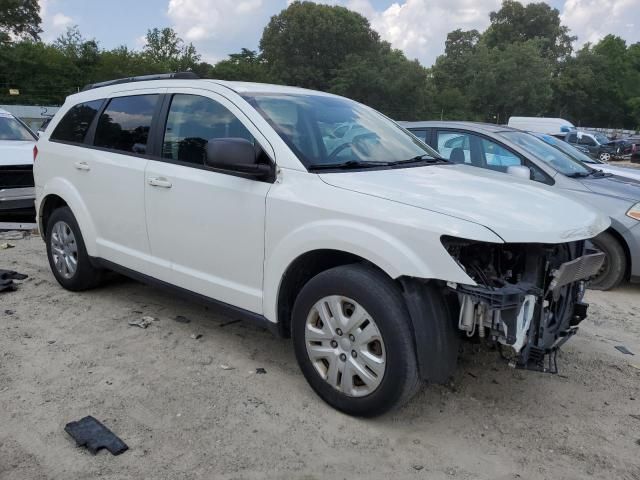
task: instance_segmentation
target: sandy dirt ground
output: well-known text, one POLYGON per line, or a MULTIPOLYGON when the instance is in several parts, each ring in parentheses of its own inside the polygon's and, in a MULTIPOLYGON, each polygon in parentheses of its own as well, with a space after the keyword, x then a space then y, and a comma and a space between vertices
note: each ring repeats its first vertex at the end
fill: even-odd
POLYGON ((16 248, 0 251, 0 268, 17 270, 30 276, 14 293, 0 293, 0 480, 59 479, 247 479, 270 478, 299 479, 408 478, 445 479, 640 479, 640 286, 627 286, 613 292, 588 292, 592 312, 578 334, 559 355, 559 376, 512 370, 492 352, 469 347, 462 355, 457 375, 448 386, 425 386, 406 407, 374 420, 353 419, 329 408, 311 391, 297 367, 291 343, 258 329, 173 297, 160 290, 117 277, 100 289, 78 294, 60 289, 49 270, 43 242, 38 238, 11 241, 16 248), (106 424, 129 445, 130 450, 116 457, 104 450, 94 456, 76 444, 63 430, 65 423, 91 414, 106 424), (158 318, 146 329, 127 325, 144 314, 158 318), (625 355, 613 348, 622 344, 637 355, 625 355), (191 320, 188 324, 174 321, 179 315, 191 320), (265 368, 266 374, 256 374, 256 368, 265 368))

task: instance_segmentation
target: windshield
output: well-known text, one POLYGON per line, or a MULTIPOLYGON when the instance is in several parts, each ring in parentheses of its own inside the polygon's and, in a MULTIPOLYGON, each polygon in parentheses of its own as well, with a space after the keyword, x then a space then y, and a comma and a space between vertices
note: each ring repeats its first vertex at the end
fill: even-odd
POLYGON ((0 140, 34 141, 35 139, 32 133, 21 123, 13 117, 5 114, 0 114, 0 140))
POLYGON ((609 138, 604 135, 600 133, 596 133, 594 134, 593 134, 598 143, 602 144, 606 144, 610 142, 609 138))
POLYGON ((307 168, 322 165, 339 165, 348 162, 363 162, 383 165, 389 162, 401 162, 426 156, 435 158, 439 158, 437 153, 381 114, 365 106, 344 98, 309 94, 254 94, 243 96, 274 128, 307 168))
POLYGON ((538 134, 534 134, 534 135, 550 145, 551 145, 560 150, 572 158, 579 161, 590 165, 593 164, 600 164, 601 162, 590 157, 581 151, 569 144, 552 136, 548 135, 538 134))
POLYGON ((502 132, 501 135, 508 139, 547 163, 562 174, 569 176, 585 176, 591 173, 592 170, 581 162, 572 158, 558 149, 553 147, 531 134, 524 132, 516 131, 502 132))

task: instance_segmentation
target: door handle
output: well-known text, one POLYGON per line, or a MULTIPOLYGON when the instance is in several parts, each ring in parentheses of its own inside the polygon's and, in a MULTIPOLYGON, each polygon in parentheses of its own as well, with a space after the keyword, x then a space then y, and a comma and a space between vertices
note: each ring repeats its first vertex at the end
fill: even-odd
POLYGON ((90 167, 88 163, 83 161, 79 161, 74 163, 74 167, 78 170, 85 171, 89 171, 90 169, 90 167))
POLYGON ((170 188, 172 187, 172 183, 165 178, 163 177, 149 177, 148 180, 149 185, 157 187, 166 188, 170 188))

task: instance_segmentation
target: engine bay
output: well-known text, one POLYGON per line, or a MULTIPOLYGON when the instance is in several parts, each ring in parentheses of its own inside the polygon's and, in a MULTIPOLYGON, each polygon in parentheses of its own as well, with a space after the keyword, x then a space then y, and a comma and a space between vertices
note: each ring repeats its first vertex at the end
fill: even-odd
POLYGON ((586 316, 588 305, 582 302, 586 280, 597 272, 605 258, 601 252, 585 253, 585 241, 559 244, 494 244, 443 237, 442 242, 449 253, 477 285, 447 284, 448 288, 456 294, 459 307, 457 311, 457 327, 469 338, 491 343, 495 345, 513 367, 557 374, 556 355, 558 348, 577 332, 578 325, 586 316))

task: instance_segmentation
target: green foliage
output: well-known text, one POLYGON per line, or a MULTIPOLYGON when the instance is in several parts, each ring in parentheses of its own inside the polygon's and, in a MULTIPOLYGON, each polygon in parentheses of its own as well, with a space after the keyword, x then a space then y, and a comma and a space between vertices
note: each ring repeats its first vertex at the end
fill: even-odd
POLYGON ((264 58, 268 65, 272 75, 287 84, 322 90, 328 90, 335 75, 335 70, 341 68, 348 56, 370 54, 380 47, 379 35, 372 30, 367 20, 362 16, 343 7, 322 5, 311 2, 295 1, 278 15, 272 17, 263 34, 260 45, 264 58))
POLYGON ((41 20, 39 13, 40 7, 37 0, 0 0, 0 44, 7 43, 11 40, 11 35, 24 39, 39 40, 39 35, 43 30, 40 28, 41 20))
POLYGON ((396 119, 408 120, 437 118, 463 120, 506 122, 511 115, 562 116, 580 125, 640 128, 640 42, 629 46, 619 37, 609 35, 594 45, 586 45, 574 54, 569 29, 561 24, 558 11, 544 3, 532 3, 525 6, 513 0, 505 0, 499 10, 490 14, 490 25, 485 32, 454 30, 447 35, 444 52, 431 68, 425 68, 381 40, 364 17, 343 7, 296 1, 270 20, 263 33, 259 52, 244 48, 214 65, 203 62, 192 44, 187 44, 170 28, 148 30, 145 47, 139 52, 123 46, 109 50, 102 49, 96 40, 84 38, 77 27, 73 27, 49 45, 37 41, 40 21, 37 0, 0 0, 0 103, 61 104, 67 94, 76 92, 86 84, 115 78, 165 72, 190 70, 205 78, 287 84, 333 92, 365 103, 396 119), (9 88, 20 89, 20 96, 8 96, 9 88))
POLYGON ((168 28, 158 29, 158 27, 148 31, 146 37, 146 44, 143 49, 143 56, 149 63, 161 66, 164 71, 185 71, 190 70, 199 63, 200 57, 192 43, 185 45, 183 41, 172 28, 168 28))
POLYGON ((566 59, 572 53, 572 43, 576 38, 569 35, 569 28, 561 25, 559 11, 545 3, 530 3, 525 6, 517 1, 513 0, 504 0, 500 11, 490 13, 491 24, 482 37, 489 48, 497 47, 502 48, 515 43, 521 43, 533 40, 538 40, 541 54, 551 61, 566 59))
POLYGON ((212 78, 227 80, 233 80, 255 82, 272 82, 277 83, 277 78, 275 79, 270 76, 268 66, 266 61, 263 57, 255 51, 243 48, 240 53, 229 55, 229 59, 218 62, 208 73, 212 78))
POLYGON ((383 112, 393 118, 401 120, 416 120, 428 115, 429 111, 431 98, 427 95, 427 71, 416 61, 408 61, 402 52, 390 48, 390 44, 382 43, 377 51, 361 56, 352 53, 347 56, 341 67, 336 70, 331 85, 330 91, 353 99, 368 105, 383 112))

